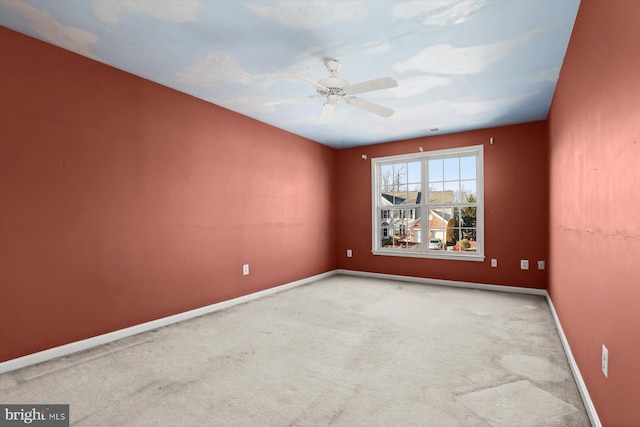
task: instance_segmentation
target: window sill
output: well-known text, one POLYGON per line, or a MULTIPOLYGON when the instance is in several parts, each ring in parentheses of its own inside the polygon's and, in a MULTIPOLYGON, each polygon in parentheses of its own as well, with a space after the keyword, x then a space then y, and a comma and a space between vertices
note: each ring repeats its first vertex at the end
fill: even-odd
POLYGON ((441 251, 421 252, 406 250, 399 251, 393 250, 372 250, 372 255, 407 257, 418 258, 451 260, 464 261, 477 261, 481 262, 485 260, 485 256, 481 254, 469 254, 461 252, 448 253, 454 251, 441 251))

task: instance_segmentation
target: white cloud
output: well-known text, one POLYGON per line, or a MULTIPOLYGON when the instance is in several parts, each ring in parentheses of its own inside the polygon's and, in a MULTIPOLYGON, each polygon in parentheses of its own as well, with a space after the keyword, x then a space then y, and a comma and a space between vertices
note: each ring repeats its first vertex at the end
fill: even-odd
POLYGON ((398 87, 393 88, 378 92, 377 93, 379 98, 399 98, 415 96, 425 92, 436 87, 448 85, 453 82, 448 78, 430 75, 422 75, 414 77, 402 79, 398 81, 398 87))
POLYGON ((377 41, 364 44, 359 50, 359 53, 365 55, 373 55, 380 54, 388 52, 391 48, 391 44, 388 41, 385 40, 381 41, 377 41))
POLYGON ((326 50, 330 47, 334 45, 336 45, 336 43, 332 44, 326 45, 314 45, 310 47, 306 50, 300 53, 295 57, 297 58, 301 58, 311 56, 317 54, 326 50))
POLYGON ((256 96, 246 95, 223 99, 213 98, 208 99, 212 102, 229 109, 240 112, 243 114, 249 114, 273 112, 276 111, 276 107, 269 105, 263 105, 266 103, 274 100, 274 99, 261 96, 256 96))
POLYGON ((449 107, 454 110, 466 115, 474 115, 484 113, 488 113, 499 109, 503 109, 512 105, 532 95, 532 93, 513 97, 494 100, 471 102, 454 102, 449 104, 449 107))
MULTIPOLYGON (((396 113, 392 118, 399 122, 411 122, 417 120, 421 120, 429 123, 424 128, 437 127, 448 127, 460 125, 458 113, 470 116, 481 114, 495 114, 496 112, 511 106, 523 100, 536 94, 535 92, 522 95, 502 99, 472 102, 452 102, 441 100, 431 102, 406 108, 400 108, 396 109, 396 113)), ((465 125, 472 123, 481 123, 481 121, 475 122, 464 121, 465 125)))
POLYGON ((560 68, 556 66, 555 68, 544 70, 535 75, 527 77, 516 79, 509 82, 510 83, 531 83, 529 84, 537 83, 552 82, 556 82, 559 76, 560 68))
POLYGON ((265 6, 261 3, 245 4, 245 7, 255 14, 263 18, 274 19, 286 26, 294 28, 305 29, 317 29, 326 27, 338 21, 357 21, 361 19, 364 13, 366 6, 365 1, 339 1, 323 0, 293 1, 279 0, 265 6))
POLYGON ((176 77, 179 82, 186 84, 200 86, 211 86, 221 82, 242 83, 248 83, 252 81, 252 76, 243 69, 235 60, 233 56, 224 51, 216 51, 198 60, 191 66, 177 73, 176 77))
POLYGON ((434 25, 441 26, 459 24, 469 20, 474 13, 486 5, 486 1, 482 0, 463 0, 459 1, 443 0, 430 1, 416 0, 396 4, 392 9, 392 13, 396 18, 405 19, 416 19, 420 22, 426 25, 434 25))
MULTIPOLYGON (((284 128, 295 127, 301 125, 314 125, 322 126, 325 132, 330 126, 342 121, 337 107, 328 123, 320 125, 318 123, 322 107, 322 103, 316 107, 314 112, 314 107, 306 108, 311 112, 291 117, 288 114, 280 123, 284 128)), ((305 128, 301 128, 302 131, 305 128)))
POLYGON ((99 39, 96 35, 84 29, 65 25, 61 23, 47 11, 30 5, 21 0, 0 0, 1 3, 12 8, 26 19, 31 29, 38 34, 51 43, 63 48, 94 59, 99 60, 91 51, 92 45, 96 43, 99 39))
POLYGON ((430 123, 424 127, 432 127, 430 122, 436 118, 440 119, 447 116, 450 113, 446 110, 450 102, 444 101, 436 101, 406 108, 397 108, 394 116, 396 121, 426 120, 430 123))
MULTIPOLYGON (((424 126, 425 128, 436 127, 448 127, 458 125, 459 119, 458 113, 470 116, 485 113, 494 113, 499 110, 513 105, 535 94, 534 92, 514 97, 492 100, 473 102, 452 102, 441 100, 415 106, 408 108, 398 108, 394 116, 398 122, 421 120, 426 120, 429 124, 424 126)), ((465 124, 469 123, 465 120, 465 124)))
POLYGON ((528 41, 541 31, 534 31, 513 39, 490 44, 462 47, 456 47, 449 45, 438 45, 427 47, 407 60, 394 65, 394 69, 399 72, 412 71, 413 70, 437 74, 462 75, 468 75, 480 73, 488 66, 502 59, 514 48, 528 41))
POLYGON ((121 14, 126 13, 139 13, 146 14, 158 19, 171 22, 187 22, 196 20, 201 9, 201 0, 164 0, 160 1, 154 0, 93 0, 93 10, 97 18, 110 24, 118 24, 121 14))
MULTIPOLYGON (((255 89, 263 90, 279 82, 294 82, 304 89, 305 83, 292 78, 292 75, 302 76, 316 80, 314 76, 323 77, 328 76, 328 72, 317 58, 307 58, 278 72, 253 74, 248 73, 235 59, 231 54, 225 51, 217 50, 195 61, 191 66, 180 71, 176 75, 177 81, 185 84, 205 87, 223 83, 251 84, 255 89)), ((309 94, 315 94, 315 89, 309 87, 309 94)))

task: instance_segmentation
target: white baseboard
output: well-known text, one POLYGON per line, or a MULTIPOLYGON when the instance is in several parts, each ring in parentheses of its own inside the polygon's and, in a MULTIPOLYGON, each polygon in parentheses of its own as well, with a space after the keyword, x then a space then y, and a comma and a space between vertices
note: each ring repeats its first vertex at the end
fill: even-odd
POLYGON ((547 295, 547 301, 551 312, 569 364, 588 416, 592 426, 595 427, 602 427, 601 423, 585 383, 583 379, 578 366, 574 358, 567 339, 552 301, 549 295, 547 295))
POLYGON ((339 274, 366 277, 393 280, 435 285, 485 290, 516 293, 536 295, 543 296, 547 296, 547 291, 542 289, 509 286, 503 285, 486 284, 447 280, 442 279, 422 278, 418 277, 366 272, 359 271, 338 269, 335 273, 339 274))
POLYGON ((23 368, 32 365, 81 351, 127 337, 207 314, 230 307, 316 281, 336 274, 335 270, 253 293, 236 298, 177 314, 97 336, 56 347, 0 363, 0 374, 23 368))

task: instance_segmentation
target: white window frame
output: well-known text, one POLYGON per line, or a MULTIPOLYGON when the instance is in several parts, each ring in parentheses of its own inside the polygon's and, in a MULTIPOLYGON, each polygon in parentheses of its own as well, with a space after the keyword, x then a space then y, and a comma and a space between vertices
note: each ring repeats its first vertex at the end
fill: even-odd
MULTIPOLYGON (((372 253, 376 255, 427 258, 474 261, 485 261, 484 246, 485 241, 484 230, 484 168, 483 145, 471 146, 383 157, 371 158, 372 177, 372 253), (425 195, 428 190, 429 182, 428 160, 433 158, 454 157, 463 157, 470 154, 476 155, 476 189, 477 193, 476 210, 476 251, 456 251, 428 250, 429 234, 429 224, 428 215, 430 203, 425 195), (380 170, 382 165, 404 161, 411 162, 422 161, 421 201, 417 206, 421 208, 422 216, 421 230, 424 231, 420 249, 387 249, 380 247, 381 237, 381 224, 386 221, 381 218, 380 210, 390 207, 381 205, 380 170)), ((468 206, 468 203, 453 203, 446 205, 457 206, 468 206)), ((397 208, 411 209, 413 205, 402 205, 397 208)))

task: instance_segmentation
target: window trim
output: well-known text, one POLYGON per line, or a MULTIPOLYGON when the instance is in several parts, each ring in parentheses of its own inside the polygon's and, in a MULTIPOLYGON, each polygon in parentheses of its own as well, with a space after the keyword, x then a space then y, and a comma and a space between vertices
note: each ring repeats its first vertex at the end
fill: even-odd
MULTIPOLYGON (((399 155, 371 158, 372 216, 372 254, 376 255, 453 260, 464 261, 484 261, 485 257, 484 250, 485 237, 484 232, 484 145, 475 145, 454 148, 399 155), (380 190, 380 182, 379 171, 381 165, 403 161, 409 161, 422 160, 422 190, 423 195, 428 191, 428 159, 436 157, 463 157, 466 153, 476 155, 476 193, 477 197, 476 208, 476 252, 458 252, 442 250, 428 250, 428 244, 418 250, 408 249, 400 250, 379 248, 378 245, 381 240, 380 229, 383 220, 379 218, 380 190)), ((430 236, 428 220, 425 228, 425 216, 422 220, 421 231, 426 231, 425 235, 430 236)), ((419 205, 427 213, 427 198, 423 196, 419 205)), ((414 205, 407 205, 405 209, 412 209, 414 205)))

